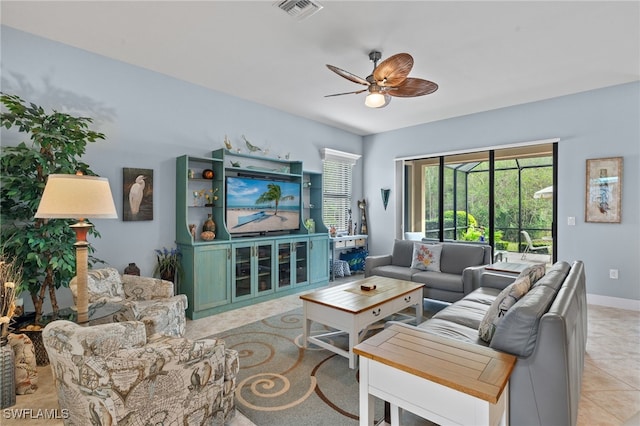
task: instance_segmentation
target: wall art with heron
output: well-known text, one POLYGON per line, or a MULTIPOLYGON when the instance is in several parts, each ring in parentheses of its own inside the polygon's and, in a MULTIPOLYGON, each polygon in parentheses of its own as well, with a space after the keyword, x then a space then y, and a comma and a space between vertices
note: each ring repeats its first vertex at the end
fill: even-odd
POLYGON ((129 168, 123 168, 123 214, 122 216, 124 221, 140 221, 153 220, 153 169, 129 168))

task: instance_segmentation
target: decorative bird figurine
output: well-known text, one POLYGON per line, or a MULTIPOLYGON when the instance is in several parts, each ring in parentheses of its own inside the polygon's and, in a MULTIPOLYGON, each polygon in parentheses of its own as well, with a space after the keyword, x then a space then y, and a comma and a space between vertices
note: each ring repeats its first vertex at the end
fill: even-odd
POLYGON ((206 385, 209 381, 211 377, 213 370, 212 366, 211 365, 208 361, 204 361, 204 365, 202 373, 201 382, 202 386, 206 385))
POLYGON ((263 150, 259 147, 252 144, 248 141, 244 135, 242 135, 242 137, 244 140, 246 144, 246 145, 250 152, 262 151, 263 150))
POLYGON ((111 414, 106 410, 102 410, 101 406, 92 401, 89 403, 89 407, 90 421, 92 425, 101 426, 113 425, 113 420, 111 414))
POLYGON ((129 194, 130 211, 133 216, 138 214, 144 193, 145 183, 145 176, 139 175, 136 179, 134 185, 133 183, 130 189, 129 194))
POLYGON ((191 386, 189 386, 190 391, 191 390, 199 390, 201 385, 200 377, 199 372, 199 367, 196 366, 193 370, 190 378, 191 386))
POLYGON ((224 140, 224 144, 227 150, 231 151, 233 147, 232 146, 231 142, 228 138, 226 134, 225 135, 224 140))
POLYGON ((230 161, 232 167, 241 167, 240 162, 236 161, 230 161))

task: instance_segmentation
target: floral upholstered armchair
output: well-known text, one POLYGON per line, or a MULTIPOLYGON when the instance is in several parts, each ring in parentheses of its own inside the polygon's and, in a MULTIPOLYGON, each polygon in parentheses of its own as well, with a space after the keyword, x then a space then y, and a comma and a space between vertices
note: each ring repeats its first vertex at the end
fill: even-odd
MULTIPOLYGON (((123 305, 117 313, 99 322, 141 321, 145 324, 147 335, 150 339, 166 336, 180 337, 184 336, 186 323, 185 313, 188 303, 186 296, 182 294, 174 296, 174 288, 172 282, 154 278, 129 275, 120 275, 116 269, 111 267, 89 270, 87 283, 89 303, 90 307, 107 303, 123 305)), ((77 295, 77 286, 75 276, 70 283, 70 288, 75 302, 77 295)))
POLYGON ((133 321, 87 326, 82 326, 66 320, 50 322, 43 331, 43 341, 49 357, 58 395, 59 408, 64 415, 64 425, 144 425, 151 424, 174 425, 222 425, 228 422, 236 413, 234 398, 239 363, 237 351, 225 348, 224 340, 216 339, 190 340, 185 338, 165 337, 148 342, 144 323, 133 321))

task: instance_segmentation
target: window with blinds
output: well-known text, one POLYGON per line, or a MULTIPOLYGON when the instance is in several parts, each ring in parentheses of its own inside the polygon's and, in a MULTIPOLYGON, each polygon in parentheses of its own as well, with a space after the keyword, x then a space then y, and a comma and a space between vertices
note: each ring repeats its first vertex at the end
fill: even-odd
POLYGON ((352 195, 352 165, 348 163, 329 160, 325 160, 323 168, 323 222, 328 227, 335 226, 338 231, 346 231, 348 227, 348 211, 351 207, 352 195))

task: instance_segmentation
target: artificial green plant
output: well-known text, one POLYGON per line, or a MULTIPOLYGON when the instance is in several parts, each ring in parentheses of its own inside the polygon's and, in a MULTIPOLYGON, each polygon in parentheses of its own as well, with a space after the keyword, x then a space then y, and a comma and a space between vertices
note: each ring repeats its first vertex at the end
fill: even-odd
MULTIPOLYGON (((2 108, 0 115, 0 125, 8 129, 14 129, 30 139, 29 143, 21 142, 14 146, 2 146, 0 155, 1 235, 4 254, 21 263, 23 278, 17 292, 27 291, 30 295, 36 312, 35 322, 39 323, 43 310, 43 303, 48 292, 54 314, 59 313, 55 290, 63 286, 67 287, 75 274, 75 234, 70 227, 72 220, 34 218, 49 174, 74 174, 79 171, 86 175, 95 175, 80 158, 85 152, 87 144, 105 138, 104 134, 89 129, 92 118, 74 116, 56 111, 46 112, 43 108, 32 103, 28 104, 18 96, 0 93, 2 108)), ((91 234, 99 238, 99 233, 92 228, 91 234)), ((96 260, 91 255, 90 263, 96 260)))

